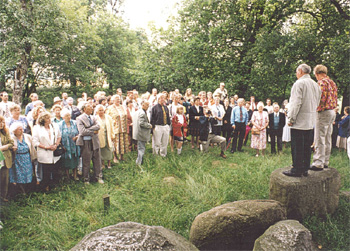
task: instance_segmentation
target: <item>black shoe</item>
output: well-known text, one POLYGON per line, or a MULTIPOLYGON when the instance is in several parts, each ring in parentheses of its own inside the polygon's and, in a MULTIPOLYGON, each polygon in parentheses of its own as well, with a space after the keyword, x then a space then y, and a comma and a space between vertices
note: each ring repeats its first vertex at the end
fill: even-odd
POLYGON ((232 148, 230 152, 233 154, 234 152, 234 150, 232 148))
POLYGON ((239 152, 243 152, 245 151, 241 149, 239 150, 237 151, 239 152))
POLYGON ((311 166, 309 169, 309 170, 318 171, 322 171, 323 169, 324 168, 319 168, 315 166, 311 166))
POLYGON ((297 173, 293 172, 290 170, 288 171, 283 171, 283 174, 287 176, 294 177, 298 177, 307 176, 308 174, 308 172, 306 171, 302 173, 297 173))
POLYGON ((324 165, 324 168, 328 168, 328 165, 324 165))

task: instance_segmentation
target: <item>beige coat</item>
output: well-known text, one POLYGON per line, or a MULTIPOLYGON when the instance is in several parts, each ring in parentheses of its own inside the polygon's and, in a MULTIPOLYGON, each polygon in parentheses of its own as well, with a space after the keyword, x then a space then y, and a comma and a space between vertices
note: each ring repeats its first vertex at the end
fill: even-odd
MULTIPOLYGON (((23 136, 24 140, 27 144, 29 148, 31 159, 32 162, 37 159, 37 152, 34 146, 32 136, 24 133, 23 136)), ((13 135, 12 137, 14 141, 14 145, 17 149, 17 140, 16 136, 13 135)), ((13 153, 16 154, 16 152, 13 153)))
MULTIPOLYGON (((105 114, 105 119, 107 135, 108 145, 110 147, 114 146, 113 145, 113 141, 115 136, 113 124, 113 120, 112 119, 109 115, 105 114)), ((106 145, 104 130, 105 130, 104 125, 100 116, 96 115, 96 117, 97 121, 100 126, 100 130, 99 131, 98 136, 100 143, 100 148, 104 148, 106 145)))
POLYGON ((1 133, 0 134, 1 145, 3 146, 5 145, 9 145, 9 149, 4 151, 3 150, 3 154, 5 158, 5 165, 7 168, 11 168, 12 166, 13 161, 12 156, 12 149, 14 145, 13 139, 11 137, 9 132, 8 131, 5 135, 1 133))
POLYGON ((292 123, 291 129, 306 130, 311 130, 315 126, 316 120, 316 110, 319 104, 321 95, 321 90, 318 84, 314 80, 313 81, 308 73, 299 78, 293 85, 291 92, 290 102, 290 106, 288 112, 288 121, 292 123))

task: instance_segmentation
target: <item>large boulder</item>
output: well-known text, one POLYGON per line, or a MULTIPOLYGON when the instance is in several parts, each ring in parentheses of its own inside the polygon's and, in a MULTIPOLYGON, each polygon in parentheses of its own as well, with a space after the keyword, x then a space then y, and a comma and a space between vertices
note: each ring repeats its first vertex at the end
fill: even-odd
POLYGON ((290 177, 283 174, 283 171, 289 170, 289 167, 274 170, 270 177, 270 199, 278 201, 285 205, 287 209, 287 215, 288 219, 302 220, 305 216, 312 215, 317 215, 324 218, 328 214, 332 214, 338 206, 339 198, 339 191, 341 183, 340 175, 336 169, 332 168, 328 168, 323 171, 309 171, 309 175, 306 177, 290 177))
POLYGON ((256 240, 253 251, 277 251, 281 250, 288 251, 307 251, 318 250, 315 245, 312 241, 312 236, 309 230, 297 221, 295 220, 285 220, 277 223, 266 230, 265 233, 256 240))
POLYGON ((196 247, 183 237, 172 231, 160 226, 149 226, 131 222, 124 222, 118 224, 102 228, 85 236, 72 250, 91 250, 95 251, 104 250, 121 250, 125 251, 138 250, 154 250, 175 251, 179 250, 186 251, 198 250, 196 247))
POLYGON ((281 220, 286 219, 286 210, 279 202, 271 200, 245 200, 225 204, 214 208, 197 216, 192 224, 190 232, 190 240, 195 246, 201 250, 243 250, 252 249, 254 245, 254 241, 270 226, 281 220))

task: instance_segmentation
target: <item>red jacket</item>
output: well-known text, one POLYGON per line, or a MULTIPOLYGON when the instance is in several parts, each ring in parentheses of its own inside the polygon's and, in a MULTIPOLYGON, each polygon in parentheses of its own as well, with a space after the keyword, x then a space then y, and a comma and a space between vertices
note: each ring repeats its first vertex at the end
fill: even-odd
POLYGON ((182 115, 184 119, 184 124, 179 123, 177 115, 175 115, 172 119, 173 136, 180 137, 186 137, 187 135, 187 123, 185 115, 182 115), (183 128, 183 134, 181 128, 183 128))

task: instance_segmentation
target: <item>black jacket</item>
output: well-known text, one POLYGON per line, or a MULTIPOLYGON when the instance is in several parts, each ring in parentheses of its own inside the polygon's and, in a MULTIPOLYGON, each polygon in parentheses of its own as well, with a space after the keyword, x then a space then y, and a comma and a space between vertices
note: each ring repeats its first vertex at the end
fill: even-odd
POLYGON ((269 129, 270 133, 276 132, 278 137, 279 136, 282 137, 283 132, 283 128, 285 125, 286 120, 285 119, 285 114, 280 112, 279 113, 279 121, 278 128, 276 131, 274 128, 274 117, 275 113, 273 113, 269 114, 269 129))

